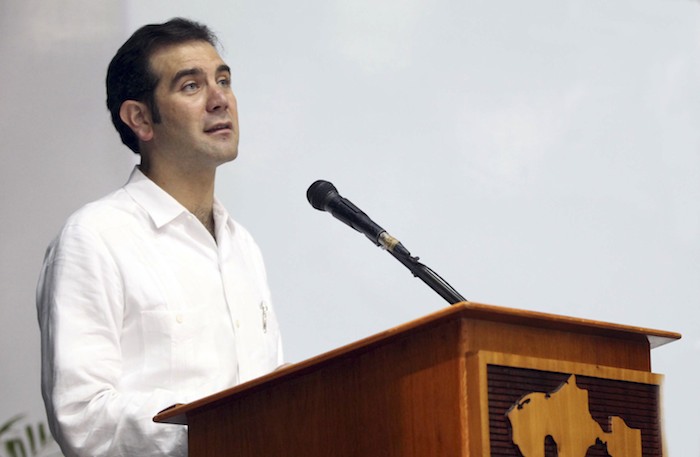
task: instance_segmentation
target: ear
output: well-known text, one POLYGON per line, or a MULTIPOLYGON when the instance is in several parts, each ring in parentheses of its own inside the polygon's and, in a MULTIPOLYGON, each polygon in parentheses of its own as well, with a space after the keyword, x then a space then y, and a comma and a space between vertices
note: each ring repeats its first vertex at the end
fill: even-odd
POLYGON ((146 142, 150 141, 153 137, 153 124, 151 115, 145 103, 133 100, 125 100, 120 107, 120 117, 123 122, 132 129, 134 133, 141 141, 146 142))

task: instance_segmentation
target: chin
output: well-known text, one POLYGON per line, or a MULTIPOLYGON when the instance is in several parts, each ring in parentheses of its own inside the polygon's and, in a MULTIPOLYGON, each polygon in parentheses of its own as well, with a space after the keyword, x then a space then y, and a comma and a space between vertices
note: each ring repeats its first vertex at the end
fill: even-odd
POLYGON ((230 144, 220 144, 211 146, 203 151, 202 152, 213 160, 220 163, 224 163, 229 162, 237 158, 238 154, 238 148, 237 144, 228 143, 230 144))
POLYGON ((230 162, 234 160, 238 157, 238 150, 236 149, 232 151, 227 151, 224 153, 220 155, 220 163, 225 163, 230 162))

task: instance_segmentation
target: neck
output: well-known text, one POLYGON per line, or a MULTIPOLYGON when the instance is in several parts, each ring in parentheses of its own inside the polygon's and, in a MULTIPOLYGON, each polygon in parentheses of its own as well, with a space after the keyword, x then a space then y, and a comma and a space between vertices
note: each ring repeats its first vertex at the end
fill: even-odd
POLYGON ((154 167, 145 160, 138 168, 150 179, 174 198, 200 220, 200 221, 213 237, 215 233, 213 207, 215 176, 215 169, 197 172, 190 170, 181 170, 163 167, 154 167))
POLYGON ((204 226, 215 239, 215 223, 212 208, 207 209, 198 209, 190 210, 204 226))

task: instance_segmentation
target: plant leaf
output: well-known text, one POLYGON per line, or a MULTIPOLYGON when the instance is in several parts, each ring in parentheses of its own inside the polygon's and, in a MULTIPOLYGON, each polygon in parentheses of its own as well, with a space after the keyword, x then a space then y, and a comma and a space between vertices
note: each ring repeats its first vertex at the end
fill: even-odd
POLYGON ((0 436, 5 433, 17 422, 23 419, 24 418, 24 414, 20 414, 10 419, 1 426, 0 427, 0 436))

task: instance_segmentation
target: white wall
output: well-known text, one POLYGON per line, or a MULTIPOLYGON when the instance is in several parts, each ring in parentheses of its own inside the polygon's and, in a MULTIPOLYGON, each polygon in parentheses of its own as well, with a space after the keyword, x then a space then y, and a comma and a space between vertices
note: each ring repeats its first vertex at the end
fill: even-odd
POLYGON ((683 340, 653 351, 653 370, 665 374, 665 422, 670 455, 700 455, 693 411, 700 402, 695 380, 700 374, 700 179, 700 4, 691 0, 530 0, 463 1, 445 0, 206 2, 159 1, 117 3, 73 2, 66 12, 48 3, 13 0, 0 6, 1 35, 16 31, 1 43, 3 60, 12 62, 0 75, 3 172, 3 213, 8 231, 2 242, 2 321, 12 329, 0 335, 4 350, 1 367, 16 367, 17 375, 1 381, 0 421, 25 404, 38 405, 38 344, 32 297, 36 272, 46 243, 71 209, 124 181, 132 160, 110 128, 101 90, 106 64, 120 42, 141 24, 183 15, 208 23, 221 37, 239 100, 242 134, 240 158, 220 171, 217 193, 234 215, 254 233, 264 251, 290 360, 297 361, 447 306, 443 300, 365 238, 307 204, 304 191, 316 178, 328 179, 470 300, 682 332, 683 340), (63 34, 40 47, 44 31, 59 24, 63 34), (28 70, 28 62, 40 62, 39 70, 28 70))
POLYGON ((35 424, 44 420, 43 405, 40 394, 39 335, 34 302, 35 284, 46 247, 68 214, 86 202, 98 197, 124 182, 133 162, 132 154, 118 147, 118 138, 110 124, 105 106, 104 83, 105 69, 112 55, 123 39, 125 16, 118 2, 3 0, 0 5, 0 152, 2 159, 0 186, 0 212, 2 219, 2 235, 0 239, 0 387, 0 425, 20 413, 26 417, 17 433, 22 435, 25 424, 35 424))

